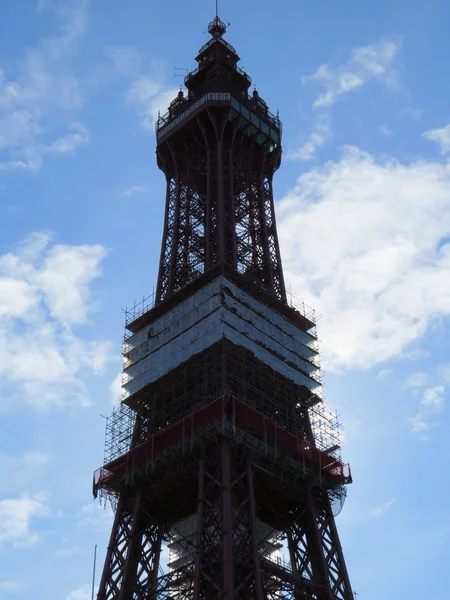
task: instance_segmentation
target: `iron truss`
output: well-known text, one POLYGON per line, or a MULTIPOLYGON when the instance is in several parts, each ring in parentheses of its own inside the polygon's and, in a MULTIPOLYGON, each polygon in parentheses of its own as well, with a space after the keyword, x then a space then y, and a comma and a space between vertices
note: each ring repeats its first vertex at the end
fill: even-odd
MULTIPOLYGON (((119 411, 107 427, 110 460, 94 477, 94 491, 106 494, 115 505, 115 516, 97 599, 105 600, 354 600, 330 502, 351 479, 337 456, 338 444, 321 445, 314 429, 322 431, 324 441, 334 437, 333 425, 319 412, 310 414, 309 407, 322 400, 303 386, 295 386, 263 364, 251 351, 232 351, 224 342, 214 348, 184 360, 172 371, 127 399, 128 410, 119 411)), ((157 125, 157 161, 166 178, 166 206, 155 305, 158 317, 168 314, 180 295, 192 293, 193 286, 182 289, 205 273, 205 278, 223 273, 239 274, 240 285, 281 315, 288 309, 275 219, 272 179, 281 162, 281 124, 255 90, 249 97, 250 78, 237 65, 239 58, 234 49, 221 38, 226 27, 217 17, 208 29, 212 37, 197 56, 199 66, 186 77, 187 98, 181 90, 157 125)), ((304 317, 294 323, 306 333, 315 324, 304 317)), ((129 331, 140 334, 146 317, 142 313, 129 331)))
MULTIPOLYGON (((196 486, 197 505, 178 490, 179 504, 195 510, 195 535, 185 537, 181 542, 183 549, 181 565, 163 573, 162 541, 171 542, 171 530, 167 523, 158 522, 152 515, 161 512, 160 504, 164 488, 141 487, 131 496, 124 491, 119 500, 97 600, 217 600, 221 599, 258 600, 353 600, 352 593, 334 520, 327 495, 313 488, 293 493, 289 505, 274 505, 272 493, 258 473, 258 467, 252 460, 251 454, 225 437, 218 437, 215 444, 196 464, 195 473, 177 474, 185 487, 196 486), (280 537, 288 538, 288 560, 273 558, 266 553, 266 540, 258 533, 257 520, 263 515, 280 537)), ((174 489, 165 491, 177 495, 174 489)))
POLYGON ((285 302, 286 296, 275 219, 272 184, 273 173, 279 166, 281 149, 269 144, 260 145, 239 128, 239 120, 230 123, 228 109, 213 106, 206 109, 166 141, 158 145, 158 160, 167 177, 166 210, 157 291, 157 301, 163 300, 215 265, 223 264, 244 275, 258 288, 264 289, 285 302))

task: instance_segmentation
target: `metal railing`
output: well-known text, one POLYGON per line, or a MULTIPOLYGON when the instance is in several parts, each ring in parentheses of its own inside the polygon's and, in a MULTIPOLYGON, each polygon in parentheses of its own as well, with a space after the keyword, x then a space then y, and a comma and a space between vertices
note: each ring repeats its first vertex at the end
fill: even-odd
MULTIPOLYGON (((204 65, 200 64, 197 68, 187 74, 184 80, 185 84, 187 85, 191 78, 195 76, 197 74, 203 69, 204 65)), ((245 78, 249 85, 251 85, 252 81, 251 77, 241 68, 236 65, 232 68, 245 78)))
POLYGON ((129 308, 128 307, 123 310, 125 317, 125 327, 148 311, 154 307, 156 295, 154 291, 150 296, 144 297, 141 301, 137 302, 135 301, 133 306, 129 308))

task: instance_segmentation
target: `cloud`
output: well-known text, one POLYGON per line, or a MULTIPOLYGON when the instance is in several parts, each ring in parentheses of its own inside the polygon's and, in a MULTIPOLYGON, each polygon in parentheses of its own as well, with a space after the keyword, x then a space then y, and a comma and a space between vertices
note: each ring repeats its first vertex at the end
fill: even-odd
MULTIPOLYGON (((329 109, 342 95, 361 88, 371 80, 375 80, 389 87, 394 87, 397 82, 397 73, 393 65, 400 46, 395 41, 383 39, 379 43, 353 49, 348 60, 344 63, 334 67, 324 63, 311 75, 302 77, 302 83, 317 83, 324 87, 325 91, 316 98, 313 104, 313 108, 322 110, 305 142, 296 149, 288 151, 287 158, 292 160, 309 161, 315 158, 318 150, 324 145, 331 135, 331 117, 329 109)), ((378 130, 382 135, 389 136, 392 132, 383 124, 378 130)))
POLYGON ((39 541, 39 535, 31 530, 31 523, 34 519, 47 516, 49 513, 49 508, 47 504, 47 496, 43 493, 33 495, 23 494, 17 498, 7 498, 0 501, 0 546, 11 545, 17 548, 22 548, 31 546, 35 544, 39 541))
POLYGON ((369 367, 405 352, 410 343, 420 338, 436 317, 450 314, 450 252, 447 244, 437 250, 439 241, 446 234, 450 220, 450 164, 421 161, 404 164, 392 159, 380 161, 356 148, 347 148, 339 160, 311 170, 299 177, 295 186, 278 204, 277 217, 286 277, 295 295, 313 303, 324 317, 320 322, 319 332, 324 341, 321 346, 325 365, 332 370, 369 367))
POLYGON ((165 65, 157 60, 151 60, 132 46, 119 46, 106 49, 105 53, 108 59, 108 64, 103 66, 96 75, 97 79, 108 79, 119 76, 128 80, 127 87, 124 94, 125 103, 129 110, 135 113, 138 117, 141 125, 145 130, 153 132, 159 112, 166 113, 169 105, 177 95, 179 88, 168 86, 166 82, 165 65))
POLYGON ((441 152, 443 155, 450 153, 450 124, 446 125, 446 126, 439 129, 434 129, 426 131, 423 135, 427 140, 435 142, 440 146, 441 152))
POLYGON ((165 113, 170 103, 175 97, 178 91, 177 88, 172 87, 168 88, 156 78, 146 75, 141 75, 133 80, 125 95, 125 99, 127 106, 136 112, 140 120, 141 126, 148 131, 153 131, 158 116, 158 112, 165 113))
POLYGON ((427 432, 433 427, 437 426, 436 416, 443 410, 445 403, 445 395, 446 389, 444 385, 441 384, 428 387, 421 386, 420 397, 419 407, 415 414, 406 420, 410 426, 410 433, 416 435, 420 435, 421 439, 425 441, 428 440, 427 432))
POLYGON ((77 46, 77 42, 86 31, 88 0, 73 0, 55 5, 62 29, 58 35, 45 37, 33 48, 27 50, 23 59, 17 62, 14 68, 5 70, 0 67, 0 171, 37 171, 41 168, 45 154, 66 154, 89 141, 89 134, 81 124, 71 124, 73 113, 79 109, 83 102, 80 83, 76 77, 70 70, 70 59, 77 46), (61 131, 68 127, 72 130, 61 135, 61 131))
POLYGON ((140 193, 147 192, 148 188, 144 186, 138 186, 140 185, 136 186, 133 186, 122 192, 121 195, 122 197, 131 196, 140 193))
POLYGON ((321 115, 319 119, 317 119, 316 123, 306 142, 298 148, 287 153, 287 158, 292 160, 309 161, 315 158, 317 150, 324 145, 330 134, 331 122, 331 118, 329 114, 326 113, 321 115))
POLYGON ((312 82, 320 84, 325 88, 325 92, 319 95, 313 103, 313 108, 321 108, 328 107, 335 103, 339 97, 347 93, 358 90, 371 80, 375 80, 389 87, 394 87, 397 83, 397 74, 394 66, 394 62, 399 50, 399 44, 392 40, 384 39, 377 43, 353 49, 348 60, 343 64, 335 66, 323 64, 311 75, 301 78, 304 83, 312 82))
POLYGON ((116 404, 120 398, 122 394, 122 381, 123 375, 121 371, 114 379, 111 383, 110 386, 111 398, 113 403, 116 404))
POLYGON ((57 156, 61 156, 74 154, 79 147, 86 145, 90 142, 90 133, 88 129, 79 123, 74 122, 69 124, 69 128, 70 132, 63 136, 56 139, 47 145, 41 145, 36 143, 31 152, 26 160, 8 160, 0 163, 0 171, 22 171, 37 172, 42 167, 43 159, 46 155, 57 156))
POLYGON ((398 500, 397 498, 392 498, 387 501, 383 503, 371 511, 371 515, 373 516, 380 517, 384 515, 398 500))
POLYGON ((439 411, 443 408, 445 400, 444 398, 445 390, 444 385, 437 385, 435 386, 429 387, 424 390, 421 401, 421 405, 431 408, 437 411, 439 411))
POLYGON ((90 373, 100 375, 111 358, 109 342, 97 340, 83 340, 74 333, 74 327, 87 322, 88 316, 95 306, 92 301, 91 283, 101 273, 100 264, 107 253, 102 246, 76 246, 52 245, 49 234, 39 233, 24 242, 13 252, 0 256, 0 374, 4 383, 2 397, 3 409, 14 398, 41 409, 64 405, 68 403, 85 406, 90 402, 83 377, 90 373))
POLYGON ((410 434, 421 434, 422 439, 426 440, 428 437, 423 434, 430 429, 430 424, 426 421, 423 413, 420 411, 413 416, 408 419, 408 421, 410 424, 410 434))
MULTIPOLYGON (((436 417, 444 409, 445 401, 446 386, 443 382, 435 385, 427 386, 432 376, 422 372, 418 372, 410 376, 405 382, 405 387, 412 389, 415 396, 420 398, 415 414, 407 419, 410 426, 410 433, 420 435, 421 439, 426 441, 428 438, 426 432, 437 425, 436 417)), ((437 377, 441 377, 446 383, 445 372, 445 366, 441 365, 437 370, 437 377)))
POLYGON ((70 128, 72 132, 56 140, 46 147, 42 149, 43 153, 57 155, 71 154, 81 146, 88 144, 90 140, 90 134, 88 129, 79 123, 71 123, 70 128))

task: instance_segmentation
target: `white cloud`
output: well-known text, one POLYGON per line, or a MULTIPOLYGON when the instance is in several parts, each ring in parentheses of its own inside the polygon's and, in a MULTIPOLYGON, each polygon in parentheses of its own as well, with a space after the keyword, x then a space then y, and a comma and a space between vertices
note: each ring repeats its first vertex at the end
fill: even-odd
POLYGON ((18 548, 28 547, 33 545, 39 541, 39 535, 31 529, 31 522, 37 518, 49 515, 49 508, 47 504, 47 496, 42 493, 31 496, 27 494, 23 494, 17 498, 7 498, 0 501, 0 547, 5 545, 10 544, 18 548))
POLYGON ((35 234, 20 246, 16 251, 0 256, 0 374, 4 383, 1 401, 6 406, 13 397, 39 408, 64 405, 69 402, 86 406, 90 400, 82 377, 90 373, 101 374, 107 362, 111 359, 109 342, 94 340, 83 340, 74 333, 73 327, 86 322, 89 314, 93 308, 91 286, 92 281, 100 275, 100 263, 107 254, 103 246, 51 246, 49 234, 35 234))
POLYGON ((422 395, 421 404, 434 410, 439 411, 443 408, 445 401, 444 397, 445 391, 444 385, 438 385, 429 387, 424 390, 422 395))
POLYGON ((411 434, 420 434, 423 440, 429 439, 424 435, 430 428, 430 424, 426 420, 424 414, 420 411, 415 414, 415 415, 408 419, 411 427, 410 430, 411 434))
POLYGON ((445 396, 446 390, 445 385, 439 384, 427 387, 426 386, 430 378, 426 377, 420 378, 426 374, 419 373, 409 379, 413 381, 411 385, 414 390, 414 395, 418 396, 420 392, 420 399, 419 406, 415 414, 407 419, 410 426, 410 434, 419 435, 423 441, 428 440, 427 432, 438 424, 436 419, 437 414, 441 412, 445 404, 445 396), (415 378, 417 385, 413 386, 415 378))
POLYGON ((397 498, 391 498, 377 507, 371 511, 371 515, 373 516, 380 517, 384 515, 398 500, 397 498))
POLYGON ((127 189, 121 193, 121 196, 125 197, 127 196, 131 196, 139 193, 143 193, 148 191, 148 188, 144 186, 138 186, 140 185, 136 186, 132 186, 132 187, 127 189))
MULTIPOLYGON (((407 419, 410 426, 410 434, 419 435, 423 441, 428 440, 427 432, 433 427, 437 426, 436 416, 443 410, 445 403, 445 395, 446 389, 443 384, 425 387, 430 377, 419 379, 423 374, 419 372, 416 376, 417 385, 411 384, 414 390, 414 395, 418 396, 420 392, 420 399, 419 406, 415 414, 407 419)), ((409 379, 414 380, 415 376, 409 379)))
POLYGON ((90 134, 88 129, 79 123, 71 123, 70 128, 72 132, 54 141, 47 147, 43 149, 43 153, 48 154, 60 155, 71 154, 81 146, 88 144, 90 140, 90 134))
POLYGON ((316 82, 325 87, 325 92, 317 97, 313 105, 314 109, 328 107, 335 103, 340 96, 359 89, 371 80, 376 80, 386 86, 392 87, 396 85, 397 74, 393 64, 399 50, 399 44, 392 40, 384 39, 377 43, 353 49, 348 60, 344 63, 335 67, 325 64, 321 65, 314 74, 302 78, 303 83, 316 82))
POLYGON ((322 146, 323 146, 330 134, 331 118, 329 114, 324 113, 317 121, 306 142, 298 148, 287 153, 287 158, 292 160, 309 161, 315 158, 317 150, 322 146))
POLYGON ((106 249, 100 245, 90 246, 86 245, 72 246, 55 245, 47 250, 38 269, 30 276, 30 280, 43 292, 47 306, 52 317, 68 324, 76 324, 85 322, 89 308, 90 285, 93 279, 97 278, 101 273, 100 266, 101 261, 106 257, 106 249))
POLYGON ((429 130, 424 133, 424 137, 430 141, 436 142, 440 147, 442 154, 450 153, 450 124, 449 124, 439 129, 435 129, 429 130))
POLYGON ((131 85, 125 95, 126 104, 137 113, 143 128, 152 132, 158 116, 158 112, 165 113, 171 101, 175 98, 178 91, 177 88, 167 88, 157 79, 147 75, 140 75, 132 81, 131 85))
POLYGON ((9 170, 36 171, 40 169, 45 154, 64 154, 89 141, 87 130, 79 124, 72 125, 72 131, 67 134, 54 136, 57 130, 66 129, 67 118, 71 122, 71 115, 81 107, 83 101, 79 81, 70 70, 68 62, 86 28, 88 0, 74 0, 57 5, 57 12, 61 21, 61 33, 43 39, 33 48, 27 50, 24 59, 19 61, 13 69, 8 69, 8 74, 0 68, 0 170, 9 170))
POLYGON ((277 213, 286 277, 296 296, 313 303, 324 316, 318 331, 323 341, 321 347, 327 368, 335 369, 371 366, 403 353, 410 343, 419 339, 436 316, 450 314, 450 252, 447 244, 437 250, 439 241, 447 234, 450 220, 450 165, 424 161, 402 164, 394 160, 377 161, 370 155, 355 148, 347 148, 340 160, 312 170, 300 176, 295 187, 279 202, 277 213))
POLYGON ((110 386, 111 398, 113 403, 116 404, 119 400, 121 396, 122 392, 122 378, 123 376, 121 371, 114 379, 111 383, 110 386))
POLYGON ((170 104, 175 98, 179 89, 165 83, 165 65, 158 60, 150 60, 133 46, 109 47, 105 52, 109 60, 108 64, 103 67, 97 78, 107 79, 113 76, 120 76, 128 79, 128 86, 125 92, 124 97, 126 106, 138 116, 141 125, 145 130, 153 132, 159 112, 165 114, 170 104))

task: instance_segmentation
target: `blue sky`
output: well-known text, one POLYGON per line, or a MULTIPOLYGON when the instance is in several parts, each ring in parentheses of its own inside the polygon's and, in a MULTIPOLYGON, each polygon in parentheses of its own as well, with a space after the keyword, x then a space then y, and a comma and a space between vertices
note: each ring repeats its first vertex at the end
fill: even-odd
MULTIPOLYGON (((449 559, 448 390, 450 386, 450 120, 448 71, 450 8, 444 0, 283 2, 222 0, 221 15, 231 23, 227 35, 261 94, 283 119, 284 161, 275 181, 278 221, 287 282, 292 294, 317 308, 327 402, 339 411, 345 428, 344 458, 352 464, 354 479, 338 524, 353 586, 363 600, 398 598, 440 600, 448 598, 444 574, 449 559)), ((191 68, 214 10, 213 0, 162 3, 95 0, 23 0, 2 2, 0 19, 0 597, 45 600, 88 600, 94 544, 98 544, 100 569, 112 517, 93 502, 90 491, 92 472, 103 461, 104 419, 117 401, 123 319, 121 308, 152 292, 156 279, 164 202, 164 178, 155 165, 154 119, 158 109, 164 110, 182 81, 173 68, 191 68)))

